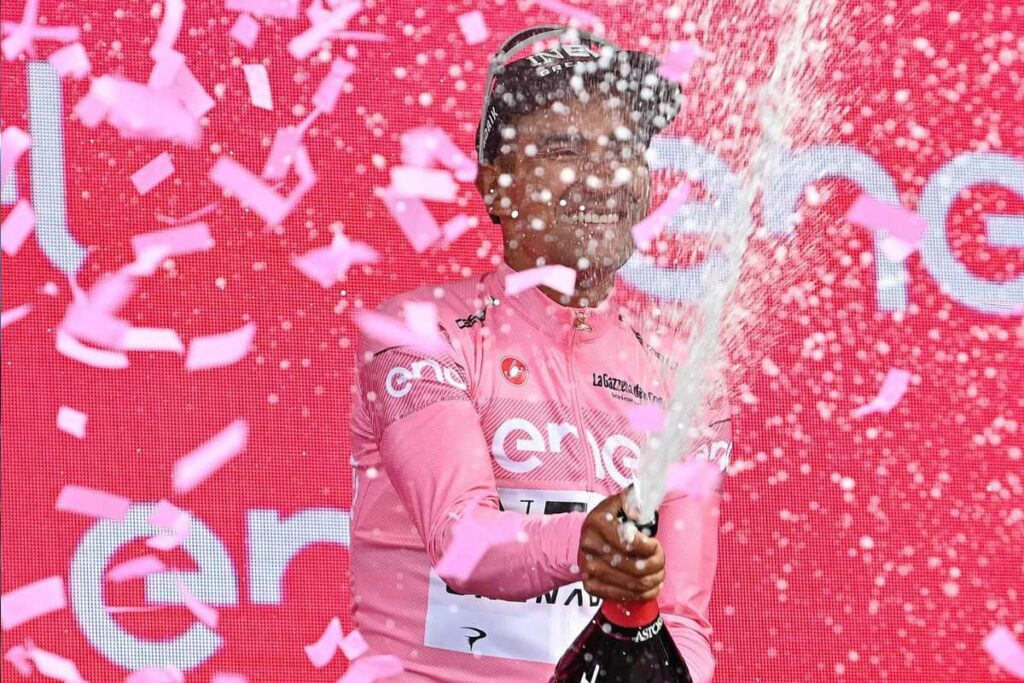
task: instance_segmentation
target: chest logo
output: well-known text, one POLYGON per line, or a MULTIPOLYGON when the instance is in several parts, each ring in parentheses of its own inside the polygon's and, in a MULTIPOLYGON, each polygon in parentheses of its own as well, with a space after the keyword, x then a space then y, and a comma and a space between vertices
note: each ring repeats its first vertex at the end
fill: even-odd
POLYGON ((516 386, 520 386, 526 383, 528 376, 528 371, 524 362, 517 358, 509 356, 502 359, 500 367, 503 374, 507 381, 516 386))

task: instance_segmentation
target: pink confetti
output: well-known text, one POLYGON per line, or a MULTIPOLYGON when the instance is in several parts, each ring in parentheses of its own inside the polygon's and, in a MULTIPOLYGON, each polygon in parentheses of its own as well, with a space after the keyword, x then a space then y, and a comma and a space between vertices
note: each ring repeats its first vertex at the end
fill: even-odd
POLYGON ((10 630, 24 623, 54 611, 66 608, 66 596, 63 579, 59 576, 51 576, 3 594, 0 598, 0 620, 3 630, 10 630))
POLYGON ((339 642, 340 648, 348 660, 354 660, 365 654, 369 649, 368 643, 358 630, 353 630, 339 642))
POLYGON ((112 349, 123 350, 123 341, 130 327, 129 323, 108 313, 105 309, 91 299, 86 302, 72 302, 69 306, 65 315, 60 325, 62 330, 72 335, 80 341, 86 341, 112 349))
POLYGON ((548 265, 529 269, 509 274, 505 281, 505 293, 511 296, 515 295, 534 287, 541 285, 551 288, 563 294, 571 296, 575 290, 576 271, 571 268, 561 265, 548 265))
POLYGON ((670 81, 679 81, 688 73, 701 54, 699 47, 695 41, 673 41, 662 58, 661 63, 657 71, 658 75, 670 81))
POLYGON ((873 413, 880 412, 888 413, 899 403, 909 386, 911 375, 909 371, 898 369, 890 369, 885 377, 877 395, 871 402, 852 411, 851 416, 857 419, 873 413))
POLYGON ((86 487, 71 485, 64 485, 55 504, 55 509, 61 511, 75 513, 91 517, 116 521, 123 521, 131 506, 131 500, 102 491, 86 487))
POLYGON ((153 231, 133 236, 131 241, 136 258, 141 259, 145 253, 151 250, 159 249, 163 254, 162 259, 170 256, 185 255, 208 250, 214 247, 215 243, 209 232, 208 224, 204 222, 198 222, 193 224, 153 231))
POLYGON ((248 683, 248 679, 242 674, 218 672, 212 676, 210 683, 248 683))
POLYGON ((157 36, 150 50, 150 56, 156 59, 165 52, 172 49, 180 33, 184 17, 185 9, 184 0, 164 0, 163 14, 157 36))
POLYGON ((108 76, 103 76, 93 80, 88 94, 75 105, 75 112, 86 127, 95 127, 104 120, 126 138, 161 139, 176 141, 191 145, 197 144, 201 136, 198 120, 189 110, 180 104, 177 97, 168 90, 158 90, 136 83, 108 76))
POLYGON ((631 426, 638 431, 655 432, 659 432, 663 430, 665 425, 666 417, 665 413, 661 406, 653 403, 648 403, 643 405, 627 407, 627 413, 631 426))
POLYGON ((148 667, 135 671, 125 679, 124 683, 184 683, 185 679, 184 675, 180 670, 175 667, 169 665, 162 667, 148 667))
POLYGON ((376 655, 358 658, 347 671, 336 683, 371 683, 384 678, 401 674, 404 670, 401 660, 393 655, 376 655))
POLYGON ((173 487, 175 492, 179 494, 187 493, 203 482, 246 448, 249 432, 249 426, 245 420, 237 419, 208 441, 180 459, 175 463, 173 473, 173 487))
POLYGON ((85 439, 85 431, 88 418, 86 414, 76 410, 67 406, 60 406, 57 416, 57 425, 60 430, 81 439, 85 439))
POLYGON ((175 330, 166 328, 148 328, 132 327, 126 331, 121 343, 121 351, 144 351, 184 353, 185 348, 175 330))
POLYGON ((336 58, 332 63, 330 71, 320 83, 312 99, 313 104, 318 110, 329 113, 333 112, 346 82, 355 70, 355 66, 341 58, 336 58))
POLYGON ((448 202, 456 201, 459 186, 448 171, 412 166, 396 166, 391 168, 391 189, 399 195, 448 202))
POLYGON ((20 250, 25 241, 34 230, 36 222, 36 215, 27 199, 20 199, 0 225, 0 250, 11 256, 15 256, 20 250))
POLYGON ((289 202, 235 161, 227 157, 221 157, 211 170, 209 176, 213 183, 235 195, 244 204, 260 216, 270 225, 276 225, 282 222, 291 210, 289 202))
POLYGON ((210 629, 216 629, 218 622, 218 611, 214 608, 204 603, 197 598, 180 579, 177 575, 175 579, 177 586, 186 606, 192 614, 210 629))
POLYGON ((322 668, 332 661, 338 649, 343 637, 342 627, 338 617, 333 617, 317 641, 304 647, 307 657, 315 668, 322 668))
POLYGON ((302 131, 295 127, 291 126, 286 128, 281 128, 277 130, 266 162, 262 174, 263 179, 279 180, 284 178, 294 162, 297 149, 301 141, 302 131))
POLYGON ((249 352, 256 329, 255 323, 248 323, 237 330, 224 333, 194 338, 190 341, 186 363, 186 369, 192 371, 226 366, 234 363, 245 357, 249 352))
POLYGON ((167 567, 156 555, 149 554, 119 563, 108 571, 106 576, 109 580, 120 583, 129 580, 167 571, 167 567))
POLYGON ((407 303, 405 309, 405 321, 373 311, 358 311, 354 317, 356 325, 370 338, 391 345, 412 347, 427 353, 442 353, 446 346, 437 326, 436 306, 426 301, 426 306, 415 308, 407 303), (433 307, 433 327, 429 330, 430 307, 433 307), (414 327, 424 333, 414 332, 414 327))
POLYGON ((846 215, 847 220, 859 226, 887 235, 889 239, 904 243, 902 245, 890 243, 888 251, 895 256, 903 255, 903 258, 918 247, 927 229, 927 223, 922 217, 911 211, 900 206, 894 206, 875 198, 867 193, 862 193, 852 205, 846 215))
POLYGON ((257 41, 260 29, 260 23, 248 14, 240 14, 230 30, 230 36, 237 42, 248 49, 252 49, 257 41))
POLYGON ((342 233, 337 232, 330 246, 313 249, 293 259, 293 265, 305 275, 316 281, 325 289, 331 287, 344 277, 352 266, 377 262, 379 255, 368 245, 361 242, 351 242, 342 233))
POLYGON ((417 253, 422 253, 442 237, 442 233, 433 216, 420 199, 409 197, 400 194, 392 188, 385 188, 382 198, 390 214, 398 224, 406 238, 417 253))
POLYGON ((657 209, 653 211, 644 219, 632 227, 632 232, 636 245, 641 249, 649 248, 654 239, 660 234, 677 210, 686 202, 689 197, 691 189, 689 183, 684 181, 670 192, 668 196, 657 209))
POLYGON ((999 625, 986 636, 982 642, 982 647, 999 667, 1016 678, 1024 680, 1024 647, 1018 642, 1010 629, 1004 625, 999 625))
POLYGON ((879 245, 882 251, 889 260, 895 262, 902 262, 912 253, 916 250, 916 246, 905 242, 895 237, 885 237, 879 245))
POLYGON ((459 15, 457 18, 458 25, 467 45, 475 45, 484 42, 490 36, 483 13, 479 9, 459 15))
POLYGON ((505 515, 497 518, 491 523, 482 523, 475 518, 474 512, 482 496, 478 496, 468 504, 460 519, 452 531, 452 540, 444 555, 435 567, 438 574, 444 578, 459 581, 466 581, 490 547, 519 540, 522 523, 518 517, 505 515))
POLYGON ((361 31, 340 31, 335 33, 332 37, 340 41, 351 42, 355 41, 376 42, 388 42, 388 37, 382 33, 361 31))
POLYGON ((282 18, 293 19, 298 18, 299 0, 226 0, 225 8, 232 11, 247 12, 252 14, 282 18))
POLYGON ((322 43, 330 37, 332 33, 344 29, 348 21, 358 13, 362 8, 361 2, 351 1, 342 3, 331 11, 327 16, 314 23, 307 29, 292 39, 288 45, 288 50, 295 59, 301 60, 307 57, 320 47, 322 43))
POLYGON ((149 523, 160 528, 166 529, 172 532, 171 534, 161 534, 147 538, 146 545, 157 550, 168 551, 177 547, 187 538, 191 528, 191 519, 189 515, 166 500, 161 500, 149 518, 149 523))
POLYGON ((175 172, 175 168, 168 152, 163 152, 132 174, 131 179, 140 195, 145 195, 156 186, 175 172))
POLYGON ((205 206, 182 217, 176 218, 160 214, 156 214, 156 220, 169 225, 176 226, 185 223, 190 223, 216 210, 219 206, 219 202, 213 202, 205 206))
POLYGON ((19 128, 11 126, 0 132, 0 184, 6 183, 9 174, 15 167, 20 158, 31 145, 31 139, 29 135, 19 128))
POLYGON ((168 89, 180 102, 195 120, 199 120, 215 106, 216 102, 206 91, 202 85, 186 65, 182 65, 178 70, 175 76, 174 81, 168 89))
POLYGON ((147 82, 147 87, 155 89, 166 89, 172 86, 178 74, 185 65, 185 54, 175 50, 165 50, 155 56, 155 61, 147 82))
POLYGON ((401 136, 402 160, 404 164, 426 168, 436 162, 452 171, 459 182, 472 182, 476 179, 477 164, 460 150, 442 129, 434 127, 420 127, 408 131, 401 136))
POLYGON ((59 656, 53 653, 31 646, 28 650, 28 654, 39 673, 44 676, 68 683, 86 683, 85 679, 82 678, 75 664, 70 660, 59 656))
POLYGON ((541 7, 576 20, 584 24, 592 24, 599 23, 599 19, 596 15, 561 0, 537 0, 536 4, 541 7))
POLYGON ((265 66, 261 64, 247 64, 242 66, 249 92, 251 105, 269 111, 273 111, 273 102, 268 73, 265 66))
POLYGON ((85 50, 81 43, 75 42, 60 49, 51 54, 47 60, 61 77, 71 76, 75 79, 85 78, 91 71, 91 63, 85 50))
POLYGON ((33 40, 53 40, 63 42, 78 40, 79 32, 77 27, 59 26, 37 26, 39 0, 26 0, 23 10, 21 22, 17 24, 10 22, 3 22, 3 33, 8 36, 0 45, 3 55, 9 60, 13 60, 26 50, 34 54, 33 40))
POLYGON ((103 369, 122 369, 129 367, 129 358, 121 352, 97 349, 83 345, 72 336, 59 328, 56 333, 56 348, 58 352, 67 357, 93 367, 103 369))
POLYGON ((691 458, 682 462, 673 464, 668 468, 666 490, 670 492, 684 493, 695 498, 702 499, 713 493, 722 477, 722 470, 719 465, 703 458, 691 458))
POLYGON ((450 244, 454 242, 466 232, 472 228, 477 226, 478 222, 476 216, 467 216, 464 214, 459 214, 454 217, 442 225, 443 243, 450 244))
POLYGON ((4 660, 10 662, 17 670, 20 675, 24 677, 30 677, 34 671, 27 649, 22 645, 18 644, 10 648, 4 655, 4 660))
POLYGON ((12 324, 24 318, 32 311, 32 304, 24 304, 19 306, 0 312, 0 329, 3 329, 12 324))

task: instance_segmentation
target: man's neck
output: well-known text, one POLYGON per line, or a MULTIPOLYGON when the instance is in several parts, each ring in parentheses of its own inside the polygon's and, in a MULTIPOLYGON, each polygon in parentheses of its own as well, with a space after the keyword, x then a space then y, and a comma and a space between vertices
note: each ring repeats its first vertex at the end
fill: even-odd
MULTIPOLYGON (((594 308, 608 298, 614 285, 614 272, 608 273, 589 271, 577 272, 574 294, 568 296, 558 291, 542 285, 538 286, 539 290, 554 302, 562 306, 577 308, 594 308)), ((520 262, 514 257, 506 257, 505 263, 516 272, 536 267, 535 265, 520 262)))

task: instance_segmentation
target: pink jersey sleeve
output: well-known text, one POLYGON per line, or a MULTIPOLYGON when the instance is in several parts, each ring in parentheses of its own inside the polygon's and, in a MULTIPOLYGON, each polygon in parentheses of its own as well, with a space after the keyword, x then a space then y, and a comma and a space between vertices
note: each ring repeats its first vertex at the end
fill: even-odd
MULTIPOLYGON (((712 679, 715 663, 709 640, 712 630, 708 615, 712 586, 717 564, 717 540, 719 524, 719 496, 717 492, 708 498, 698 499, 682 494, 669 494, 660 507, 658 537, 666 555, 666 578, 658 599, 665 624, 688 666, 694 683, 706 683, 712 679)), ((728 406, 724 405, 717 410, 707 414, 708 428, 694 449, 696 457, 710 457, 726 465, 731 444, 731 432, 728 406)))
POLYGON ((529 539, 527 543, 513 542, 490 547, 469 578, 462 582, 443 577, 458 592, 508 600, 526 600, 577 580, 576 559, 584 512, 539 516, 500 510, 487 442, 469 392, 467 372, 454 349, 451 354, 425 355, 403 346, 379 350, 359 368, 359 384, 378 444, 381 464, 423 541, 431 566, 436 567, 452 541, 453 530, 468 504, 477 496, 484 496, 473 514, 481 523, 496 523, 500 516, 518 516, 529 539))

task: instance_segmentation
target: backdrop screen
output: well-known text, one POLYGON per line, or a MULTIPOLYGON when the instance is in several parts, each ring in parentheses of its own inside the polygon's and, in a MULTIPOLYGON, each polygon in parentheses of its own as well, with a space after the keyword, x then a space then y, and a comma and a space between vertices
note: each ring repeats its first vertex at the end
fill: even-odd
MULTIPOLYGON (((121 680, 144 666, 173 665, 198 682, 229 671, 255 681, 336 680, 346 669, 343 655, 317 670, 303 652, 336 616, 350 633, 349 512, 352 496, 348 426, 353 380, 354 314, 406 289, 488 271, 501 259, 502 243, 471 182, 461 182, 455 201, 424 203, 439 226, 468 228, 416 251, 381 197, 409 129, 436 126, 471 159, 489 55, 520 27, 570 21, 602 30, 620 44, 662 56, 674 41, 693 40, 704 52, 683 82, 687 109, 659 138, 658 178, 691 175, 690 219, 670 224, 676 247, 700 236, 702 223, 742 198, 730 180, 746 166, 758 117, 752 96, 780 62, 780 36, 809 16, 804 58, 814 96, 794 111, 799 130, 772 157, 750 211, 756 228, 749 247, 767 266, 748 278, 742 297, 758 317, 737 346, 740 370, 730 377, 735 443, 724 493, 711 639, 721 681, 1011 680, 982 644, 1000 626, 1024 641, 1024 6, 1014 1, 833 2, 559 3, 552 0, 436 3, 279 0, 69 2, 3 2, 2 504, 2 563, 4 680, 34 667, 19 656, 34 646, 73 661, 88 681, 121 680), (853 202, 864 195, 898 208, 925 233, 901 255, 886 236, 845 218, 853 202), (176 548, 149 548, 149 516, 162 499, 189 513, 190 527, 176 548), (338 281, 330 245, 340 233, 377 251, 376 263, 355 263, 338 281), (910 383, 896 407, 864 415, 890 371, 906 371, 910 383), (67 510, 80 490, 79 486, 122 497, 103 508, 120 522, 67 510), (195 487, 181 485, 183 457, 234 455, 195 487), (116 582, 109 570, 148 553, 171 569, 116 582), (28 587, 34 604, 59 607, 17 624, 19 590, 28 587), (188 610, 180 585, 218 613, 215 629, 188 610), (176 245, 154 259, 152 244, 176 245), (83 305, 103 301, 106 315, 83 305)), ((623 293, 682 302, 701 299, 693 276, 715 256, 702 250, 669 249, 677 257, 634 261, 619 277, 623 293)))

